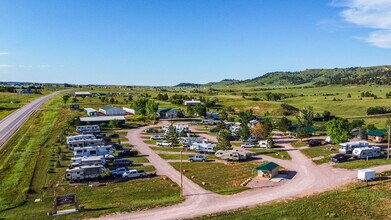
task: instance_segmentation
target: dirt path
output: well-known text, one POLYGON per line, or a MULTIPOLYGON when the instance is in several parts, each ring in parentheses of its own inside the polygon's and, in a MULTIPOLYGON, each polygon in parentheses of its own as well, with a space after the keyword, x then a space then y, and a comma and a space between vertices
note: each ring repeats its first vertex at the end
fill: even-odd
MULTIPOLYGON (((283 160, 265 156, 261 157, 269 161, 273 161, 290 170, 297 172, 294 177, 285 184, 277 185, 279 186, 250 189, 238 194, 226 196, 221 196, 206 190, 184 177, 184 189, 186 201, 180 204, 168 207, 154 209, 137 212, 117 214, 108 216, 101 217, 101 219, 180 219, 189 218, 251 206, 254 206, 268 202, 308 195, 329 190, 348 183, 355 178, 356 172, 332 167, 333 166, 327 164, 321 165, 316 165, 308 158, 297 149, 293 148, 290 144, 291 140, 276 137, 275 142, 287 149, 292 159, 290 160, 283 160)), ((168 162, 162 159, 144 143, 139 136, 143 129, 139 129, 129 130, 128 137, 131 143, 143 154, 148 155, 151 164, 155 166, 160 175, 165 175, 172 179, 174 182, 179 183, 180 173, 170 166, 168 162)), ((374 168, 379 172, 391 169, 391 165, 374 168)))

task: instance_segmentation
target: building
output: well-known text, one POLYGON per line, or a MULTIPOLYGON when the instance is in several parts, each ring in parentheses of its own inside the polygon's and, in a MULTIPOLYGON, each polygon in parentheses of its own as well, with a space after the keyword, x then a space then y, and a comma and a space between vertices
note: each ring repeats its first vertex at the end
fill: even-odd
POLYGON ((120 125, 125 123, 125 117, 123 116, 101 116, 99 117, 80 117, 80 120, 81 124, 88 125, 95 124, 99 124, 103 123, 106 124, 110 122, 111 121, 118 121, 120 125))
POLYGON ((75 92, 74 95, 74 97, 90 97, 93 95, 89 92, 75 92))
POLYGON ((273 162, 266 162, 254 169, 258 170, 258 176, 269 178, 272 178, 278 175, 279 165, 273 162))
POLYGON ((96 110, 92 108, 84 108, 84 110, 88 116, 97 116, 97 110, 96 110))
POLYGON ((159 114, 160 118, 178 118, 178 117, 180 110, 179 110, 175 108, 164 108, 160 109, 156 112, 159 114))
POLYGON ((31 94, 31 91, 27 89, 21 89, 23 90, 19 90, 18 89, 17 94, 31 94))
POLYGON ((126 112, 130 114, 134 114, 133 115, 137 114, 137 111, 134 109, 123 107, 122 109, 126 112))
POLYGON ((110 106, 106 106, 101 108, 100 107, 99 112, 103 113, 103 114, 108 116, 117 115, 125 115, 126 113, 126 111, 122 109, 115 107, 110 106))
POLYGON ((189 101, 185 101, 185 105, 188 106, 194 106, 198 104, 199 104, 203 103, 199 100, 197 100, 193 99, 189 101))
POLYGON ((373 141, 373 142, 377 142, 378 143, 383 142, 385 134, 386 134, 386 130, 382 130, 379 129, 375 130, 368 131, 364 134, 366 135, 366 139, 369 139, 373 141))

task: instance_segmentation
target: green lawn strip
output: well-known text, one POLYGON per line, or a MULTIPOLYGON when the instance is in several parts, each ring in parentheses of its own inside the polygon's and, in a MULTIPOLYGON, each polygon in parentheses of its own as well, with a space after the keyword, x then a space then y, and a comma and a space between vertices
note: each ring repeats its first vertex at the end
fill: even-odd
MULTIPOLYGON (((195 162, 193 163, 184 163, 182 164, 184 171, 185 169, 184 175, 191 179, 202 187, 208 190, 221 194, 225 195, 234 194, 241 192, 248 188, 239 185, 247 179, 256 176, 256 172, 253 172, 253 168, 261 164, 252 162, 244 162, 228 164, 228 165, 221 163, 209 163, 195 162), (195 175, 194 179, 190 178, 195 175), (205 185, 201 184, 206 181, 205 185)), ((171 163, 175 169, 179 170, 179 163, 171 163)))
POLYGON ((153 172, 157 169, 155 167, 151 165, 146 165, 148 166, 134 166, 129 168, 131 169, 142 170, 146 172, 153 172))
POLYGON ((133 161, 133 163, 137 164, 138 163, 149 163, 149 160, 145 157, 128 157, 130 158, 126 158, 133 161))
POLYGON ((362 183, 353 184, 344 188, 302 198, 280 202, 276 202, 255 207, 242 209, 234 211, 214 214, 197 218, 195 219, 211 219, 215 220, 232 219, 316 219, 387 219, 391 214, 389 207, 389 201, 391 201, 391 180, 381 182, 377 182, 369 183, 369 187, 362 183))
MULTIPOLYGON (((166 160, 180 160, 180 155, 179 153, 177 154, 159 154, 160 157, 166 160)), ((189 156, 193 156, 196 154, 183 154, 182 156, 182 160, 187 160, 189 156)))
POLYGON ((330 147, 323 146, 319 146, 317 147, 313 147, 300 150, 308 157, 310 158, 323 157, 321 156, 326 157, 332 155, 330 154, 334 154, 338 153, 338 148, 334 147, 330 148, 330 147))
POLYGON ((333 165, 336 167, 348 169, 361 169, 373 167, 383 165, 391 164, 391 160, 387 160, 387 158, 375 158, 373 159, 368 159, 370 160, 362 159, 352 160, 352 161, 340 163, 333 165))
POLYGON ((292 159, 286 150, 277 150, 272 148, 272 149, 256 149, 251 148, 253 149, 247 149, 250 151, 258 154, 265 155, 280 159, 288 160, 292 159))
MULTIPOLYGON (((179 195, 179 187, 175 186, 171 188, 172 181, 168 179, 164 181, 161 177, 154 178, 136 179, 118 183, 113 183, 98 187, 89 187, 85 185, 71 186, 67 184, 62 187, 56 188, 57 193, 62 194, 75 193, 82 207, 84 205, 85 211, 67 215, 57 216, 56 219, 81 219, 94 217, 98 217, 104 214, 112 213, 138 211, 140 210, 172 205, 184 201, 179 195)), ((9 210, 0 213, 0 218, 13 219, 52 219, 52 217, 48 217, 46 213, 51 211, 52 207, 52 198, 47 197, 52 193, 49 191, 43 202, 33 203, 35 202, 29 202, 22 206, 9 210)))
POLYGON ((160 147, 150 146, 151 149, 155 151, 161 151, 174 152, 178 152, 182 151, 186 152, 186 150, 185 150, 181 147, 160 147))
POLYGON ((144 139, 144 141, 143 139, 144 143, 154 145, 158 144, 156 143, 160 141, 147 139, 146 140, 144 139))
POLYGON ((303 146, 308 146, 308 142, 304 141, 295 141, 291 143, 292 146, 296 148, 305 147, 303 146))

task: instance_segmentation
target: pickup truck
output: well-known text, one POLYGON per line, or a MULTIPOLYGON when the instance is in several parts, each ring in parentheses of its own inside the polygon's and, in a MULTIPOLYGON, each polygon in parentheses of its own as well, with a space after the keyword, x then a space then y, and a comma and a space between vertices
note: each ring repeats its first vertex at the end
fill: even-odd
POLYGON ((157 142, 157 145, 160 146, 172 146, 172 143, 167 141, 162 141, 164 142, 157 142))
POLYGON ((193 156, 189 156, 188 161, 193 162, 205 162, 207 160, 206 156, 197 154, 198 155, 193 156))
POLYGON ((253 148, 256 146, 254 144, 250 143, 244 143, 246 144, 242 144, 241 147, 244 148, 253 148))
POLYGON ((122 174, 122 178, 126 179, 135 178, 141 178, 146 176, 146 173, 143 171, 138 171, 134 169, 133 170, 129 170, 125 172, 122 174))
POLYGON ((110 173, 110 175, 115 177, 117 176, 121 176, 130 169, 126 168, 128 167, 121 167, 114 170, 111 170, 110 173))

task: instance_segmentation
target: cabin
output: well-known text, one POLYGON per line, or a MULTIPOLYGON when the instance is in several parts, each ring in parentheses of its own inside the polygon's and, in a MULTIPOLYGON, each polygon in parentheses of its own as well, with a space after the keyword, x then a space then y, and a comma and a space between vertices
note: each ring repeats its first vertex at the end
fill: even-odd
POLYGON ((368 131, 364 134, 366 135, 366 139, 373 140, 371 141, 379 143, 383 142, 385 134, 386 134, 386 130, 382 130, 379 129, 375 130, 368 131))
POLYGON ((258 176, 268 178, 270 179, 278 175, 279 171, 279 165, 273 162, 266 162, 254 169, 258 170, 258 176))

